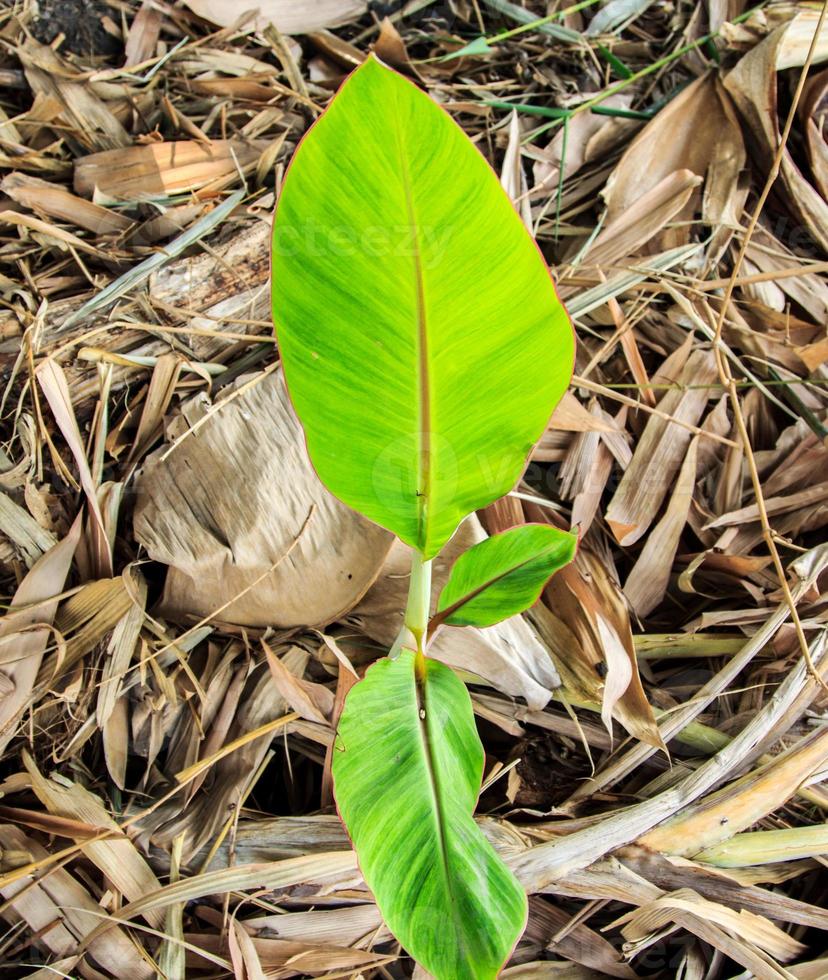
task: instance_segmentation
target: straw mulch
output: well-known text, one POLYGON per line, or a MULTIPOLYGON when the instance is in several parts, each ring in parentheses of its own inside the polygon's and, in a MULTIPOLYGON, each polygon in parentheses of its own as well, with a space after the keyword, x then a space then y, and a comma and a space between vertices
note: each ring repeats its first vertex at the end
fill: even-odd
POLYGON ((526 519, 581 528, 581 552, 526 617, 462 638, 447 629, 434 649, 469 682, 488 758, 478 820, 530 892, 530 922, 505 977, 825 978, 828 729, 825 716, 828 483, 828 262, 828 33, 819 4, 610 0, 563 12, 563 3, 489 1, 262 0, 259 16, 228 0, 10 0, 0 11, 0 308, 3 442, 0 446, 0 571, 6 607, 0 626, 0 903, 2 963, 22 977, 423 977, 385 929, 333 811, 329 752, 344 694, 396 633, 405 561, 387 535, 332 501, 315 481, 281 385, 267 299, 269 218, 291 153, 344 77, 372 48, 441 101, 492 164, 550 263, 578 330, 576 377, 516 492, 466 524, 455 547, 526 519), (445 59, 482 35, 490 43, 445 59), (561 16, 515 31, 559 9, 561 16))

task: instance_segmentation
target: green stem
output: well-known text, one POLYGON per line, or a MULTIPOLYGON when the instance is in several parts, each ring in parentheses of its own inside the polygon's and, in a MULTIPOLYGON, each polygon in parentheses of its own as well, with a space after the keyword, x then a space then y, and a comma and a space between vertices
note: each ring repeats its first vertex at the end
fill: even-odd
POLYGON ((427 635, 430 607, 432 561, 423 561, 421 554, 417 550, 412 550, 412 560, 407 604, 405 612, 404 622, 388 654, 389 658, 393 660, 397 659, 403 647, 414 648, 418 655, 418 662, 424 657, 425 642, 427 635))
POLYGON ((423 560, 422 555, 417 551, 413 549, 408 599, 405 615, 404 625, 410 632, 416 641, 418 654, 423 652, 423 642, 427 631, 430 609, 432 562, 423 560))
POLYGON ((580 0, 580 2, 541 18, 521 25, 485 39, 488 44, 494 44, 526 32, 535 31, 539 28, 556 20, 563 19, 570 14, 574 13, 593 5, 600 0, 580 0))

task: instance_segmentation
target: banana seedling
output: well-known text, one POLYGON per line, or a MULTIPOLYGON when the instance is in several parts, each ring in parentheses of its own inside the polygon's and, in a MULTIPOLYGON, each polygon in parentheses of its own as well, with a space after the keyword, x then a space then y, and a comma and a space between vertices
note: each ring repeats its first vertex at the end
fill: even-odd
POLYGON ((394 534, 411 549, 410 587, 403 632, 390 654, 372 665, 347 696, 336 736, 332 770, 338 808, 355 848, 362 872, 389 927, 407 951, 438 980, 485 980, 496 976, 526 926, 527 895, 472 820, 485 761, 466 687, 450 668, 429 655, 429 639, 442 625, 486 627, 530 607, 550 575, 573 558, 577 538, 549 526, 524 525, 491 537, 458 557, 432 614, 430 567, 463 518, 512 491, 572 374, 575 337, 544 260, 484 158, 446 112, 408 80, 371 57, 350 76, 298 148, 285 179, 274 222, 272 261, 273 317, 288 390, 305 432, 309 456, 321 480, 341 501, 394 534))

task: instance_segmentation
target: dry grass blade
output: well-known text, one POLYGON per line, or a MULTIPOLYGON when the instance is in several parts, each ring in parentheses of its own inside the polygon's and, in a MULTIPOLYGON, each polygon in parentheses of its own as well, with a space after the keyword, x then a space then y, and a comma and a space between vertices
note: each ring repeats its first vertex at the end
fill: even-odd
MULTIPOLYGON (((135 847, 127 838, 91 842, 83 848, 85 854, 128 899, 135 900, 149 891, 160 887, 160 882, 135 847)), ((118 830, 116 823, 106 811, 100 800, 77 784, 62 785, 43 777, 30 757, 26 754, 23 761, 32 781, 34 792, 50 812, 62 817, 81 821, 97 830, 118 830)), ((147 920, 150 924, 160 928, 163 923, 163 915, 148 912, 147 920)))
POLYGON ((806 858, 819 857, 828 854, 828 824, 819 824, 810 826, 738 834, 719 844, 707 847, 695 855, 695 860, 722 868, 752 867, 759 864, 795 861, 806 858))
MULTIPOLYGON (((86 950, 106 970, 115 976, 126 969, 135 978, 150 978, 154 972, 147 958, 131 940, 125 931, 113 923, 105 932, 100 929, 100 920, 105 917, 101 906, 78 880, 60 867, 33 886, 24 881, 0 886, 0 892, 6 900, 2 914, 22 917, 32 931, 41 937, 47 948, 59 956, 86 950)), ((25 836, 15 827, 4 825, 0 827, 0 846, 5 851, 14 849, 28 851, 35 860, 46 858, 47 853, 41 845, 25 836)))
POLYGON ((77 518, 67 536, 46 553, 33 567, 21 583, 11 603, 12 613, 20 606, 20 614, 7 616, 0 624, 0 649, 3 653, 5 687, 0 705, 0 744, 4 749, 14 736, 21 714, 27 707, 49 639, 49 628, 58 606, 57 596, 62 592, 81 533, 81 520, 77 518))

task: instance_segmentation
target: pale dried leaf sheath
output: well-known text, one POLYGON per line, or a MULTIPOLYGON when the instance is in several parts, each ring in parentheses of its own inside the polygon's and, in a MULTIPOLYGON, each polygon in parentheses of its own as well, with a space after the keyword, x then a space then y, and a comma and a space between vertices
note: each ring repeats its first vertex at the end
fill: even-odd
POLYGON ((694 856, 695 860, 723 868, 750 867, 760 864, 794 861, 828 855, 828 824, 822 824, 737 834, 726 841, 705 849, 694 856))
POLYGON ((74 172, 74 189, 77 194, 87 197, 94 195, 115 201, 131 201, 150 200, 187 192, 196 192, 209 185, 211 197, 221 189, 221 181, 235 177, 239 167, 244 168, 254 163, 266 146, 262 141, 249 143, 238 140, 214 140, 207 145, 198 141, 182 141, 159 143, 101 152, 77 159, 74 172))
MULTIPOLYGON (((625 937, 630 940, 641 939, 676 919, 675 913, 678 909, 722 927, 734 937, 730 945, 741 963, 743 955, 756 962, 749 947, 739 951, 742 939, 747 944, 754 945, 776 959, 787 961, 802 953, 806 947, 791 938, 788 934, 765 918, 743 910, 737 911, 715 902, 702 898, 691 889, 682 889, 663 896, 652 903, 622 917, 616 922, 624 924, 622 931, 625 937)), ((767 977, 785 977, 785 973, 778 969, 762 969, 759 975, 767 977)))
POLYGON ((785 803, 811 774, 819 769, 828 757, 828 728, 807 736, 783 754, 759 769, 742 777, 639 839, 639 843, 656 850, 681 855, 693 855, 706 848, 716 845, 750 826, 785 803))

